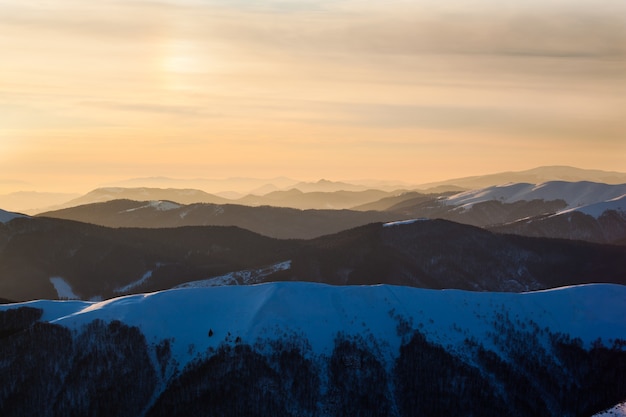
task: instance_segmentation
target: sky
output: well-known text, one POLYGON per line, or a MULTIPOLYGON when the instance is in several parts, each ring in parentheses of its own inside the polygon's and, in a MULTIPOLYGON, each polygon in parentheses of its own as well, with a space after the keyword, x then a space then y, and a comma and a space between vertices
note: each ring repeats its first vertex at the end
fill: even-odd
POLYGON ((626 3, 622 0, 471 0, 297 0, 42 0, 36 1, 0 0, 0 193, 22 190, 84 192, 104 183, 139 177, 209 178, 286 176, 302 180, 374 178, 418 183, 554 164, 626 172, 626 3))

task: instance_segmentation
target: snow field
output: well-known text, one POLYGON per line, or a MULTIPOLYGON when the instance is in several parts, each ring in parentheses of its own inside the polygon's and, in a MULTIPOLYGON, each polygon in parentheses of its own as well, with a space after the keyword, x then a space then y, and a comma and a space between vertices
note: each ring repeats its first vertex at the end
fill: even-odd
POLYGON ((601 337, 606 343, 615 338, 626 338, 626 286, 603 284, 584 285, 531 293, 482 293, 454 290, 429 290, 384 285, 339 287, 310 283, 269 283, 258 285, 176 289, 148 294, 132 295, 99 302, 67 301, 39 301, 1 306, 2 310, 23 305, 44 309, 43 320, 76 329, 96 319, 107 321, 118 320, 141 329, 149 342, 157 343, 166 338, 171 338, 174 357, 182 366, 199 354, 224 342, 235 343, 238 339, 249 344, 286 335, 301 335, 307 339, 314 354, 328 355, 333 350, 335 336, 340 332, 350 336, 359 336, 373 345, 389 360, 395 357, 402 342, 402 335, 397 332, 400 318, 425 334, 428 339, 458 352, 462 352, 465 339, 472 338, 481 341, 489 348, 489 334, 498 315, 506 314, 512 321, 534 321, 539 327, 581 338, 586 346, 601 337))

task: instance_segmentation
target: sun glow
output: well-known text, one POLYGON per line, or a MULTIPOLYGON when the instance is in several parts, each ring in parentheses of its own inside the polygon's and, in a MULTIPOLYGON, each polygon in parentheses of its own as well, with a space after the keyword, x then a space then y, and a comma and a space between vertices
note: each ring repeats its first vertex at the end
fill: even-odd
POLYGON ((197 43, 187 40, 174 38, 165 40, 160 46, 159 70, 162 74, 165 88, 171 90, 188 90, 193 88, 193 79, 195 75, 199 75, 209 70, 208 60, 206 55, 202 50, 197 43))

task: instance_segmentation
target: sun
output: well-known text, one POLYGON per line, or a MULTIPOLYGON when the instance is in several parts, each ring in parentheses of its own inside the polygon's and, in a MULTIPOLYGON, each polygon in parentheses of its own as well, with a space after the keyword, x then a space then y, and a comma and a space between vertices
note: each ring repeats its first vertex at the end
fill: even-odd
POLYGON ((192 79, 194 74, 205 72, 207 69, 207 60, 202 51, 195 42, 183 39, 166 39, 160 46, 159 71, 163 76, 166 89, 183 90, 192 88, 192 79))
POLYGON ((198 49, 194 43, 190 41, 173 39, 175 40, 168 40, 163 44, 164 53, 163 51, 162 69, 167 72, 176 73, 191 73, 200 69, 200 58, 198 49))

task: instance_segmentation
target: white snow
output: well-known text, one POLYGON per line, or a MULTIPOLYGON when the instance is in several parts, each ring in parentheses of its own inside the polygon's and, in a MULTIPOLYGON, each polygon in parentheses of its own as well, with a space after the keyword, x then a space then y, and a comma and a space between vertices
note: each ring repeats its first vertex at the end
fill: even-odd
POLYGON ((149 205, 159 211, 168 211, 177 209, 181 207, 181 205, 168 201, 151 201, 149 205))
POLYGON ((411 219, 399 221, 390 222, 386 223, 383 224, 383 227, 389 227, 407 225, 422 221, 427 221, 430 219, 424 218, 419 218, 417 219, 411 219))
POLYGON ((181 205, 168 201, 163 201, 157 200, 155 201, 150 201, 146 205, 125 210, 122 212, 132 212, 148 208, 156 209, 158 211, 168 211, 178 209, 182 207, 181 205))
MULTIPOLYGON (((383 285, 373 286, 332 286, 310 283, 283 282, 244 286, 223 286, 207 288, 183 288, 147 294, 125 296, 97 303, 87 302, 38 301, 23 304, 44 309, 43 319, 75 329, 95 319, 118 320, 141 329, 149 342, 157 343, 164 338, 173 338, 173 352, 181 367, 194 358, 189 348, 192 344, 197 352, 201 353, 224 342, 233 342, 238 336, 245 343, 292 334, 299 334, 307 338, 315 354, 330 354, 336 334, 341 331, 348 335, 359 335, 375 344, 383 356, 390 360, 397 355, 402 340, 396 330, 398 322, 394 317, 401 316, 410 321, 413 328, 420 328, 427 338, 452 350, 463 352, 465 338, 473 337, 487 344, 497 314, 506 314, 515 320, 533 320, 541 329, 546 328, 581 338, 588 347, 597 337, 606 341, 626 336, 626 286, 607 284, 585 285, 532 293, 483 293, 454 290, 431 290, 383 285), (209 330, 213 331, 212 337, 208 337, 209 330)), ((14 308, 20 304, 0 306, 1 309, 14 308)))
POLYGON ((193 288, 210 287, 226 285, 247 285, 259 283, 261 279, 273 273, 280 271, 289 270, 291 267, 291 261, 286 261, 263 268, 238 271, 215 277, 204 280, 200 280, 184 283, 173 288, 193 288))
POLYGON ((65 281, 62 277, 51 277, 49 280, 53 285, 57 293, 59 299, 80 299, 80 297, 74 293, 72 288, 70 284, 65 281))
POLYGON ((561 199, 567 203, 568 208, 572 208, 607 201, 622 196, 626 193, 626 184, 613 185, 583 181, 579 182, 551 181, 537 185, 526 183, 519 183, 495 186, 459 193, 442 200, 446 205, 469 206, 478 203, 491 200, 497 200, 507 204, 523 200, 528 201, 538 199, 547 201, 561 199))
POLYGON ((140 279, 122 287, 114 289, 114 292, 119 294, 127 292, 135 288, 140 286, 153 276, 152 275, 153 272, 154 271, 150 270, 143 274, 143 275, 140 279))
POLYGON ((606 201, 588 205, 577 208, 562 211, 556 214, 557 215, 565 214, 570 212, 577 211, 589 215, 593 217, 598 218, 606 211, 611 210, 621 213, 622 217, 626 218, 626 194, 622 195, 622 196, 606 201))
POLYGON ((1 209, 0 210, 0 223, 5 223, 10 221, 14 219, 14 218, 23 217, 28 217, 22 214, 5 211, 1 209))
POLYGON ((593 417, 626 417, 626 402, 619 404, 614 407, 610 409, 594 415, 593 417))

